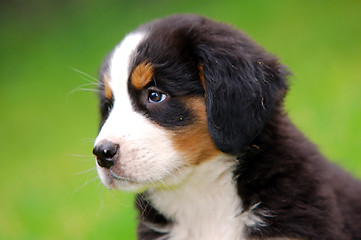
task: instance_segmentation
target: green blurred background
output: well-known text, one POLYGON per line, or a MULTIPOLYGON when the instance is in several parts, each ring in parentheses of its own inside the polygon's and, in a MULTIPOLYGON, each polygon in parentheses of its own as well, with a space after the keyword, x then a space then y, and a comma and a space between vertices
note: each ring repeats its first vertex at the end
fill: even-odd
POLYGON ((361 23, 361 1, 282 1, 278 0, 268 1, 253 0, 247 1, 213 0, 135 1, 88 1, 84 0, 48 1, 0 1, 0 227, 0 239, 135 239, 136 214, 133 208, 133 195, 105 189, 96 177, 94 159, 91 153, 93 139, 97 136, 98 114, 96 93, 80 89, 93 89, 98 70, 103 58, 126 33, 145 21, 175 13, 199 13, 221 21, 230 23, 244 30, 266 49, 279 56, 282 62, 290 67, 293 73, 291 90, 286 100, 286 106, 290 116, 301 130, 317 144, 325 155, 361 179, 361 23))

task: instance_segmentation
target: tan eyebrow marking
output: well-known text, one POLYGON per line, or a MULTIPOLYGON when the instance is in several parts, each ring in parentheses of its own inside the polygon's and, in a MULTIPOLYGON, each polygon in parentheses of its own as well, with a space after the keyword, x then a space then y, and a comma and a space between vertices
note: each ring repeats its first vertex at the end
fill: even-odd
POLYGON ((105 97, 110 100, 111 98, 112 100, 112 94, 113 96, 109 83, 109 78, 107 74, 105 74, 103 80, 104 85, 105 97))
POLYGON ((131 82, 135 89, 140 90, 142 89, 151 81, 154 74, 154 70, 153 65, 147 62, 142 62, 135 68, 131 76, 131 82))
POLYGON ((206 86, 205 79, 203 71, 203 66, 204 65, 200 64, 198 66, 198 73, 202 84, 204 89, 206 90, 206 86))

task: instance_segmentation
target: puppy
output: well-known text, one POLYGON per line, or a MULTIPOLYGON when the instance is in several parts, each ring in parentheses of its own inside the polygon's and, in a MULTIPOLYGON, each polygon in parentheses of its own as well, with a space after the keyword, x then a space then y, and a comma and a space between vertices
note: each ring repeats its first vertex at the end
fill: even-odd
POLYGON ((139 239, 204 239, 208 240, 265 239, 323 239, 332 240, 361 239, 361 183, 324 159, 315 146, 306 139, 290 121, 283 109, 283 100, 288 88, 287 69, 279 63, 277 58, 269 54, 240 31, 230 26, 195 15, 177 15, 153 21, 140 27, 126 36, 105 60, 100 73, 100 96, 101 128, 92 153, 96 156, 98 175, 106 187, 138 192, 136 203, 140 213, 137 235, 139 239))

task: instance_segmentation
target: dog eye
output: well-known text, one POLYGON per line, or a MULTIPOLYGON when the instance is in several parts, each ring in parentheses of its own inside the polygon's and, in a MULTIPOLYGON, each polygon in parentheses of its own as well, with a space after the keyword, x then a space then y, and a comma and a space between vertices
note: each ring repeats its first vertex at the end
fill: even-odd
POLYGON ((158 103, 162 102, 166 99, 167 95, 158 91, 150 91, 148 97, 148 101, 151 103, 158 103))
POLYGON ((110 100, 106 99, 103 103, 102 101, 101 110, 101 112, 103 116, 103 117, 107 117, 112 109, 113 107, 113 102, 110 100))
POLYGON ((112 104, 111 103, 107 103, 106 106, 106 111, 109 112, 112 110, 112 104))

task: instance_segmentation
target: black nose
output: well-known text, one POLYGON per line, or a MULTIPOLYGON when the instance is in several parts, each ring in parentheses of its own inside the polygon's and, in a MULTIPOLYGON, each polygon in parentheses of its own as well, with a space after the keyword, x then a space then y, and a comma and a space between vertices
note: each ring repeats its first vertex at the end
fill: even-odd
POLYGON ((100 142, 93 148, 93 153, 96 157, 97 159, 98 165, 105 168, 109 168, 113 166, 114 164, 114 159, 116 154, 117 154, 119 147, 120 146, 110 141, 104 140, 100 142))

